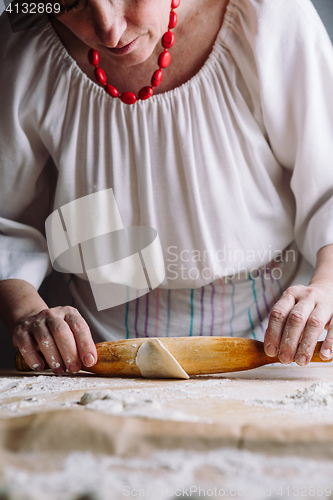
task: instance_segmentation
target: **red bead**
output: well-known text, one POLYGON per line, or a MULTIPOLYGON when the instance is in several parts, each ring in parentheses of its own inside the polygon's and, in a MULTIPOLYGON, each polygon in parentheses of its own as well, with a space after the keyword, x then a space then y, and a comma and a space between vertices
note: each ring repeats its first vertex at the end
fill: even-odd
POLYGON ((152 86, 155 87, 159 86, 163 78, 163 73, 161 69, 154 71, 154 73, 151 82, 152 86))
POLYGON ((172 47, 175 41, 175 35, 170 31, 169 31, 165 33, 162 38, 162 44, 164 48, 169 49, 172 47))
POLYGON ((111 96, 115 98, 117 98, 119 96, 119 92, 116 88, 109 84, 107 84, 104 86, 104 90, 111 96))
POLYGON ((153 95, 153 89, 154 88, 146 86, 148 87, 145 87, 140 90, 138 95, 139 99, 144 100, 145 100, 149 98, 153 95))
POLYGON ((168 28, 171 29, 175 28, 175 27, 177 24, 177 14, 173 11, 171 11, 170 14, 169 23, 168 28))
POLYGON ((105 84, 107 80, 106 75, 103 69, 99 67, 97 67, 94 72, 96 77, 97 81, 103 85, 105 85, 105 84))
POLYGON ((94 50, 95 49, 90 49, 89 52, 89 62, 94 66, 98 66, 99 62, 99 55, 98 51, 94 50))
POLYGON ((120 98, 123 103, 130 105, 134 104, 137 100, 137 99, 136 95, 132 92, 127 91, 122 94, 121 94, 120 98))
POLYGON ((170 64, 171 60, 171 55, 166 49, 164 52, 160 54, 158 61, 158 63, 159 67, 164 68, 165 68, 170 64))
POLYGON ((171 9, 173 9, 177 8, 180 4, 180 0, 172 0, 171 5, 171 9))

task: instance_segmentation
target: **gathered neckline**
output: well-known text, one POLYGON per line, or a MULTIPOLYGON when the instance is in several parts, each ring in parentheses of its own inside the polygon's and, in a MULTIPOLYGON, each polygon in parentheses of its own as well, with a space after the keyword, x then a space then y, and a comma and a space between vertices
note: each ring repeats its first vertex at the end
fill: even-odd
MULTIPOLYGON (((229 0, 226 9, 221 26, 217 35, 211 51, 205 62, 196 74, 192 76, 189 80, 174 88, 158 94, 155 94, 150 98, 144 101, 140 100, 135 103, 140 106, 146 106, 153 103, 172 99, 177 96, 188 90, 195 85, 201 82, 202 78, 206 73, 211 71, 220 54, 219 47, 221 47, 221 41, 225 32, 228 28, 229 22, 229 18, 233 9, 233 4, 235 0, 229 0)), ((110 96, 108 96, 102 87, 88 77, 82 70, 76 61, 69 53, 50 22, 45 26, 63 59, 69 64, 71 69, 88 85, 92 91, 107 98, 111 102, 119 103, 119 105, 130 107, 121 102, 120 99, 115 99, 110 96)))

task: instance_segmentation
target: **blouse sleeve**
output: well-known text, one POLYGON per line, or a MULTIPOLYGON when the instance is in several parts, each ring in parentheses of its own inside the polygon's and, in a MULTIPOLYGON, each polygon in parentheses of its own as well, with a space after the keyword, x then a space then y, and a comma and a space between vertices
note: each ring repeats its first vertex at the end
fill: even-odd
POLYGON ((297 244, 302 253, 312 265, 315 265, 317 252, 322 247, 333 243, 333 101, 332 97, 333 81, 333 48, 327 32, 310 0, 236 0, 238 7, 237 29, 242 29, 245 40, 244 45, 248 54, 246 65, 253 63, 257 90, 261 107, 260 111, 269 144, 279 163, 290 172, 291 177, 290 184, 295 200, 294 236, 297 244))
MULTIPOLYGON (((7 39, 0 49, 1 72, 0 77, 0 107, 1 111, 0 130, 0 169, 1 173, 0 196, 0 280, 16 278, 29 282, 37 289, 51 268, 44 231, 45 220, 49 212, 50 200, 52 161, 38 134, 37 117, 38 110, 29 99, 29 85, 24 66, 31 65, 33 61, 25 60, 23 66, 15 63, 14 44, 22 51, 22 40, 18 39, 9 44, 7 39)), ((2 15, 0 23, 0 32, 6 25, 2 15)), ((16 36, 2 30, 2 34, 12 37, 16 36)))

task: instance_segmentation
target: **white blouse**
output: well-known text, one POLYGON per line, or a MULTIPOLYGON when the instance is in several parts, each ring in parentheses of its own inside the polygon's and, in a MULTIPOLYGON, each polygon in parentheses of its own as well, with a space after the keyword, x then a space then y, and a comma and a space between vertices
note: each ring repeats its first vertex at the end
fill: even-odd
MULTIPOLYGON (((244 335, 263 336, 265 321, 272 305, 295 277, 300 261, 299 257, 272 264, 272 260, 279 252, 296 243, 303 256, 314 266, 319 248, 333 243, 333 50, 328 35, 310 0, 230 0, 224 20, 210 56, 197 74, 180 87, 129 106, 107 95, 101 87, 86 76, 66 51, 50 24, 13 34, 5 13, 0 19, 0 110, 1 197, 0 214, 0 279, 18 278, 28 281, 38 289, 51 267, 45 237, 45 220, 50 213, 68 203, 93 193, 112 188, 124 226, 148 226, 157 230, 164 256, 166 275, 160 287, 147 295, 115 308, 97 311, 88 281, 74 275, 65 277, 75 305, 87 319, 96 340, 153 335, 244 335), (208 255, 220 256, 218 271, 212 274, 206 271, 208 255), (269 273, 256 279, 246 273, 269 263, 269 273), (231 276, 240 266, 244 271, 244 277, 231 276), (273 266, 280 268, 279 280, 272 275, 273 266)), ((51 300, 67 302, 64 296, 51 300)))

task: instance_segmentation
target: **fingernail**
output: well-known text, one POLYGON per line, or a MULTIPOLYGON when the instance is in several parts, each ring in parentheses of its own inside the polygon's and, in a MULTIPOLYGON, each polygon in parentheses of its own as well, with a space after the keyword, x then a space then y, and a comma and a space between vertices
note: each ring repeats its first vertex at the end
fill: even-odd
POLYGON ((306 364, 307 360, 307 356, 305 355, 300 355, 298 356, 297 356, 295 360, 298 365, 302 366, 306 364))
POLYGON ((31 366, 32 370, 37 371, 42 371, 44 368, 44 366, 39 364, 35 364, 31 366))
POLYGON ((292 360, 289 354, 285 352, 283 352, 279 354, 279 360, 284 364, 289 364, 293 361, 292 360))
POLYGON ((85 355, 83 361, 85 366, 90 367, 94 365, 95 364, 95 360, 92 354, 90 353, 89 353, 85 355))
POLYGON ((322 357, 329 359, 332 357, 332 353, 331 349, 323 349, 325 350, 321 350, 320 353, 322 357))
POLYGON ((266 353, 268 356, 272 356, 272 357, 277 355, 277 347, 273 346, 275 345, 269 344, 268 344, 266 348, 266 353))
POLYGON ((56 368, 54 371, 55 374, 58 375, 62 375, 64 372, 65 371, 61 368, 56 368))
POLYGON ((80 371, 81 367, 81 366, 77 364, 74 364, 69 366, 68 371, 70 371, 72 373, 76 373, 80 371))

